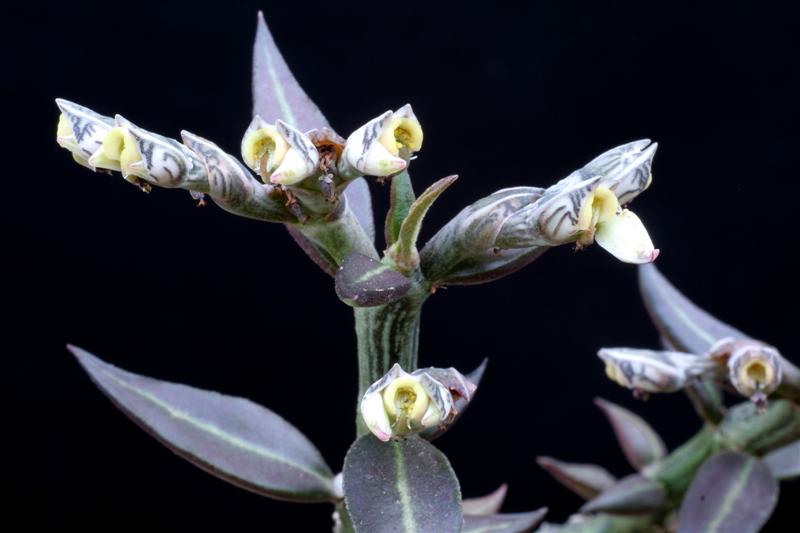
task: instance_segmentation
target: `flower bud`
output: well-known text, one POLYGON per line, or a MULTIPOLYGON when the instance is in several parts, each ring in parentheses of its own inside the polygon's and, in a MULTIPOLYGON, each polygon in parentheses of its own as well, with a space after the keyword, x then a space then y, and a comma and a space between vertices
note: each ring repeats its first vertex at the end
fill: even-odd
MULTIPOLYGON (((195 186, 195 188, 208 189, 199 184, 207 183, 207 173, 205 164, 189 149, 175 140, 148 131, 138 127, 120 115, 115 116, 115 125, 125 132, 120 138, 131 145, 124 147, 120 156, 120 169, 124 178, 130 180, 132 176, 142 179, 154 185, 167 188, 195 186)), ((110 156, 109 151, 104 154, 110 156)))
POLYGON ((241 144, 242 157, 247 165, 261 176, 265 183, 269 182, 277 184, 293 185, 314 174, 317 170, 320 159, 319 153, 309 137, 278 119, 274 126, 264 121, 260 116, 256 115, 246 131, 241 144))
POLYGON ((56 103, 61 111, 57 129, 57 144, 71 152, 76 162, 92 170, 97 169, 87 161, 100 147, 103 140, 113 127, 113 119, 98 114, 90 109, 63 99, 56 99, 56 103))
POLYGON ((709 357, 679 352, 623 348, 602 348, 597 354, 606 364, 606 373, 609 378, 626 388, 647 393, 675 392, 681 389, 692 379, 708 375, 713 375, 717 366, 709 357))
POLYGON ((737 391, 744 396, 749 398, 760 407, 765 407, 767 397, 779 387, 783 377, 780 353, 774 348, 756 340, 725 338, 717 342, 709 351, 710 356, 718 361, 727 363, 728 375, 730 382, 737 391))
POLYGON ((594 175, 602 176, 602 185, 614 192, 620 204, 625 205, 649 187, 652 182, 652 176, 651 172, 652 160, 658 147, 658 143, 652 143, 648 138, 628 143, 614 148, 598 156, 583 167, 584 170, 594 175))
POLYGON ((359 128, 348 137, 343 154, 345 163, 363 174, 378 176, 387 176, 403 170, 407 165, 406 158, 421 149, 423 138, 422 128, 410 105, 407 104, 395 112, 388 111, 359 128))
POLYGON ((421 369, 410 374, 403 371, 399 365, 395 364, 386 375, 368 388, 360 404, 361 415, 370 431, 383 441, 437 426, 444 426, 452 422, 456 414, 454 395, 470 399, 476 387, 454 369, 421 369))

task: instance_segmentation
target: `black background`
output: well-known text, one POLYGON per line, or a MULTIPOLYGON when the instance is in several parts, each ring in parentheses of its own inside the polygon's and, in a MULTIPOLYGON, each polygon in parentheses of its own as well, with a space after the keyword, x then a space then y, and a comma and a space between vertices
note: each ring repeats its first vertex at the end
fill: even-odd
MULTIPOLYGON (((118 529, 162 526, 213 530, 326 531, 330 523, 330 507, 273 502, 224 483, 177 458, 122 416, 92 385, 63 347, 70 341, 125 369, 252 399, 281 413, 313 440, 336 471, 353 437, 356 358, 350 311, 337 300, 330 280, 296 249, 283 227, 233 217, 213 205, 200 210, 185 192, 158 190, 147 196, 120 180, 80 168, 55 144, 56 96, 76 101, 107 115, 120 113, 146 128, 175 137, 185 127, 236 154, 251 113, 249 71, 257 9, 261 8, 293 72, 339 132, 345 135, 380 112, 411 102, 425 129, 425 147, 411 169, 418 191, 448 173, 462 175, 428 215, 424 240, 466 204, 504 186, 550 184, 610 147, 645 136, 659 141, 652 187, 633 204, 662 253, 657 265, 684 293, 723 319, 775 345, 796 362, 798 198, 798 37, 795 13, 760 2, 648 3, 643 2, 473 3, 402 2, 336 3, 230 1, 211 5, 197 2, 35 3, 4 15, 2 87, 3 119, 3 251, 7 398, 3 411, 12 509, 33 526, 118 529)), ((603 464, 620 477, 630 471, 592 397, 601 396, 630 407, 650 420, 671 448, 681 443, 701 426, 682 395, 660 396, 641 404, 606 378, 595 352, 601 345, 658 346, 637 294, 634 267, 619 263, 597 246, 579 254, 564 245, 514 276, 492 284, 439 291, 422 313, 421 364, 472 369, 487 355, 492 359, 479 395, 465 418, 436 444, 449 455, 466 497, 483 494, 508 481, 507 512, 550 506, 549 520, 562 521, 581 504, 535 465, 536 455, 603 464)), ((800 484, 782 484, 782 500, 768 529, 778 532, 800 497, 800 484)), ((372 183, 378 219, 383 220, 388 190, 372 183)))

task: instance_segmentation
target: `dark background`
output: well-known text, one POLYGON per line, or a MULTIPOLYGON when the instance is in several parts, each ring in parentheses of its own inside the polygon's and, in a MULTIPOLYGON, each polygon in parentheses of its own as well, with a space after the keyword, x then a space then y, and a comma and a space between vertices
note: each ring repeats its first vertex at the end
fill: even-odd
MULTIPOLYGON (((758 2, 651 3, 641 2, 475 3, 397 2, 343 3, 229 1, 209 5, 197 2, 31 3, 4 15, 2 89, 5 124, 2 217, 7 399, 3 410, 11 507, 33 526, 117 529, 155 527, 226 530, 326 531, 332 508, 270 501, 221 482, 176 457, 127 420, 96 390, 63 347, 69 341, 131 371, 250 398, 287 417, 313 440, 336 471, 353 437, 356 359, 350 311, 336 299, 331 281, 301 254, 282 227, 234 217, 212 205, 200 210, 185 192, 155 190, 148 197, 121 180, 80 168, 55 144, 56 96, 71 99, 108 115, 119 112, 150 130, 177 137, 184 127, 236 154, 251 113, 249 71, 257 9, 261 8, 292 70, 338 131, 345 135, 378 113, 411 102, 425 129, 425 147, 411 169, 418 191, 448 173, 462 176, 431 211, 421 238, 426 239, 463 206, 495 190, 514 185, 548 185, 612 146, 646 136, 659 142, 652 187, 633 204, 662 252, 657 264, 673 282, 700 305, 798 360, 791 344, 797 339, 798 132, 800 71, 797 14, 758 2)), ((630 472, 610 429, 591 399, 598 395, 626 405, 650 420, 671 448, 680 444, 701 426, 682 395, 660 396, 641 404, 606 378, 595 352, 601 345, 658 346, 637 294, 634 267, 619 263, 597 246, 579 254, 564 245, 514 276, 489 285, 442 290, 429 300, 422 317, 421 364, 472 369, 487 355, 492 359, 479 395, 465 417, 436 444, 449 455, 467 498, 509 483, 506 512, 549 506, 551 521, 564 521, 581 503, 534 464, 536 455, 603 464, 620 477, 630 472)), ((800 497, 800 484, 782 484, 782 498, 769 529, 778 532, 800 497)), ((378 219, 382 221, 388 190, 373 183, 378 219)))

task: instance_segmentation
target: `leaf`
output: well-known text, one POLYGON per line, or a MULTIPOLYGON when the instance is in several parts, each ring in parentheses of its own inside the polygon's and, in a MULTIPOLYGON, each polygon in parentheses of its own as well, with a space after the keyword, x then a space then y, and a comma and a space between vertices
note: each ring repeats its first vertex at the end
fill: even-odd
POLYGON ((291 126, 302 131, 329 126, 323 114, 307 95, 293 75, 277 47, 264 19, 263 13, 259 10, 253 56, 252 81, 253 111, 269 123, 273 123, 279 118, 291 126))
POLYGON ((485 358, 477 368, 464 376, 477 387, 470 400, 460 395, 456 398, 454 404, 456 412, 456 416, 450 423, 443 427, 435 427, 429 428, 419 433, 422 438, 431 441, 439 437, 450 429, 460 418, 477 393, 482 378, 488 363, 488 358, 485 358))
POLYGON ((357 178, 350 182, 344 190, 344 194, 347 199, 348 205, 363 228, 370 242, 374 244, 375 240, 375 226, 373 218, 373 212, 370 191, 367 183, 364 178, 357 178))
POLYGON ((416 244, 423 220, 428 211, 437 198, 457 179, 458 175, 452 175, 439 180, 426 189, 411 205, 407 216, 402 222, 396 242, 392 245, 387 253, 396 261, 401 268, 412 270, 419 264, 419 259, 416 244))
POLYGON ((640 533, 653 531, 652 517, 648 515, 626 515, 602 514, 590 515, 573 515, 567 524, 559 525, 545 523, 538 529, 536 533, 640 533))
POLYGON ((416 198, 413 189, 411 180, 407 171, 403 171, 392 178, 391 183, 390 208, 387 214, 385 225, 385 238, 387 247, 390 246, 397 240, 402 223, 408 215, 411 206, 416 198))
POLYGON ((430 443, 416 436, 401 440, 394 440, 384 443, 369 433, 359 438, 348 451, 344 464, 344 483, 345 501, 356 532, 380 533, 385 532, 430 532, 445 533, 461 531, 463 521, 459 483, 446 457, 430 443))
POLYGON ((541 508, 537 510, 525 513, 496 514, 484 516, 480 516, 468 515, 464 517, 464 524, 463 533, 527 533, 533 531, 536 526, 543 520, 548 510, 547 508, 541 508))
POLYGON ((639 416, 624 408, 600 398, 596 398, 595 403, 605 414, 609 420, 619 443, 629 463, 639 471, 649 464, 662 458, 666 455, 666 448, 663 442, 656 432, 639 416))
POLYGON ((93 381, 112 402, 142 428, 179 455, 208 472, 238 486, 271 498, 302 502, 324 502, 338 499, 333 483, 333 475, 318 451, 304 435, 275 413, 248 400, 224 395, 179 384, 161 381, 128 372, 106 363, 80 348, 67 346, 93 381))
POLYGON ((481 254, 476 254, 462 261, 457 268, 437 285, 473 285, 491 282, 517 272, 543 255, 551 247, 539 246, 527 248, 498 250, 487 250, 481 254))
POLYGON ((726 337, 745 339, 750 337, 740 331, 720 321, 698 307, 677 290, 658 270, 653 264, 639 266, 639 287, 647 310, 660 333, 669 343, 681 350, 703 355, 717 341, 726 337))
POLYGON ((335 282, 336 293, 342 301, 354 307, 369 307, 383 305, 399 300, 407 293, 411 286, 411 281, 405 276, 376 260, 358 253, 350 253, 336 275, 335 282))
POLYGON ((766 465, 756 458, 739 452, 727 451, 719 454, 706 461, 695 477, 683 501, 678 515, 679 525, 678 532, 691 533, 702 531, 708 533, 732 531, 739 533, 758 532, 768 519, 777 503, 779 490, 777 482, 766 465))
POLYGON ((306 236, 295 226, 286 224, 286 228, 299 247, 304 251, 309 258, 326 273, 335 277, 338 271, 338 267, 334 259, 328 253, 306 236))
POLYGON ((481 497, 465 499, 461 502, 464 515, 479 516, 483 516, 498 513, 505 499, 507 491, 507 485, 503 484, 491 493, 481 497))
POLYGON ((634 514, 649 513, 660 509, 666 502, 666 493, 662 485, 658 482, 638 474, 635 474, 624 478, 582 506, 580 512, 605 512, 627 514, 634 514))
POLYGON ((537 463, 554 477, 557 481, 586 500, 593 498, 616 483, 616 478, 601 466, 590 464, 567 463, 548 457, 537 457, 537 463))
POLYGON ((763 457, 763 461, 776 479, 785 480, 800 477, 800 440, 793 443, 773 451, 763 457))

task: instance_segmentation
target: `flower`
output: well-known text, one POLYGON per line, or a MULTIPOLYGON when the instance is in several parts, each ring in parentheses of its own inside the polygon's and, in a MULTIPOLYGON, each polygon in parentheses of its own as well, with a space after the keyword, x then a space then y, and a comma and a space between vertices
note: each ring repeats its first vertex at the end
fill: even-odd
POLYGON ((503 249, 537 246, 553 246, 575 241, 580 249, 595 242, 622 261, 640 264, 654 261, 658 254, 642 222, 633 212, 623 207, 649 186, 652 180, 650 168, 657 144, 642 139, 605 152, 579 170, 574 172, 551 187, 537 200, 508 218, 498 233, 496 247, 503 249))
POLYGON ((690 380, 700 377, 712 375, 716 372, 717 364, 710 358, 682 352, 624 348, 602 348, 597 355, 606 363, 606 373, 608 377, 623 387, 646 393, 676 392, 687 385, 690 380))
POLYGON ((744 396, 749 398, 759 407, 765 407, 767 397, 778 388, 782 380, 782 370, 781 357, 778 351, 773 347, 752 339, 742 339, 724 338, 715 343, 709 351, 709 356, 727 365, 729 381, 738 392, 744 396))
POLYGON ((386 375, 369 387, 362 398, 360 405, 361 414, 369 430, 382 441, 387 441, 392 438, 451 423, 456 414, 454 394, 469 400, 477 387, 454 369, 421 369, 410 374, 402 370, 399 364, 395 364, 386 375))
MULTIPOLYGON (((347 139, 343 154, 343 165, 348 165, 363 174, 378 176, 387 176, 405 169, 410 155, 422 149, 423 133, 421 126, 410 105, 406 104, 395 112, 388 111, 357 129, 347 139)), ((341 168, 340 173, 348 175, 347 169, 341 168)))
POLYGON ((248 166, 260 175, 265 182, 286 185, 293 185, 312 175, 317 171, 320 160, 319 152, 308 136, 280 120, 272 125, 263 120, 260 116, 256 115, 247 129, 242 140, 241 149, 243 159, 248 166))
POLYGON ((71 152, 76 162, 94 171, 97 168, 89 163, 90 158, 100 147, 103 140, 114 126, 112 118, 101 115, 90 109, 63 99, 55 99, 61 112, 57 128, 57 144, 71 152))

